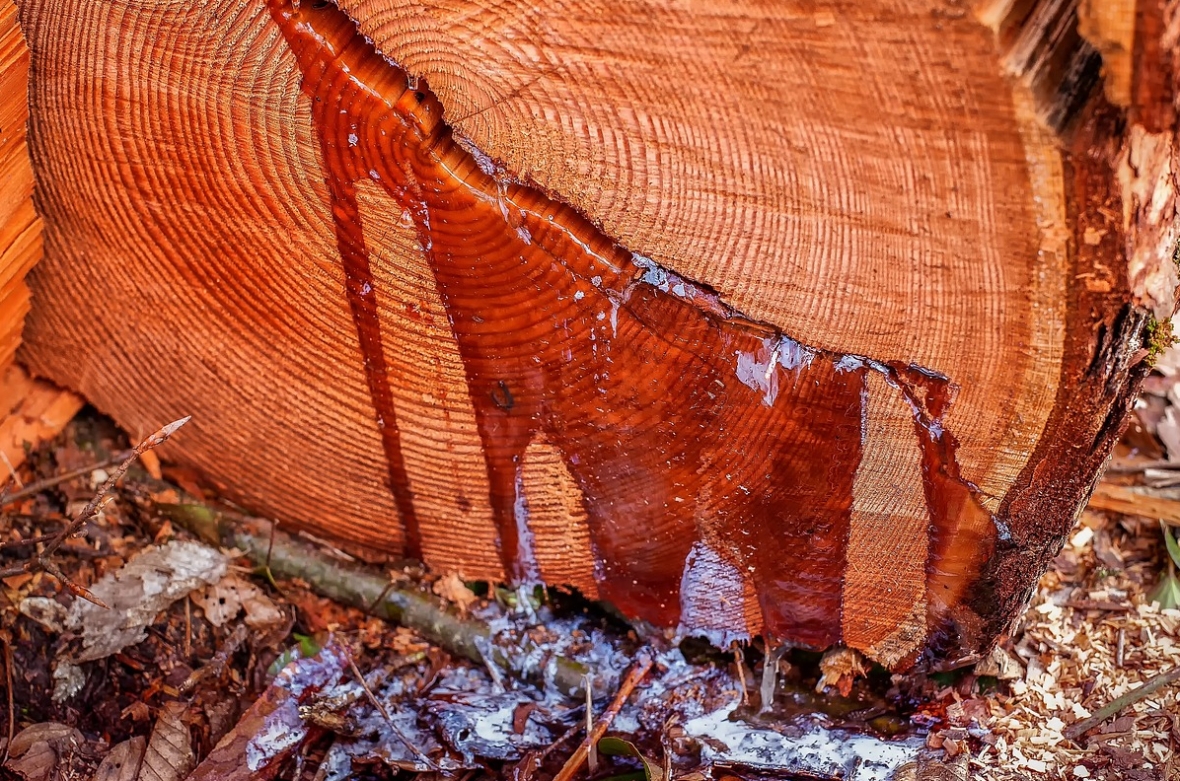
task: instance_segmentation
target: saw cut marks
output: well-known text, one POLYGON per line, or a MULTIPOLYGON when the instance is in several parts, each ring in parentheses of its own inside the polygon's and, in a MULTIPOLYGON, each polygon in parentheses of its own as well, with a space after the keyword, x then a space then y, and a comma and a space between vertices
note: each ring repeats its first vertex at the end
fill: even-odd
POLYGON ((32 198, 33 178, 26 141, 29 52, 17 22, 17 8, 11 0, 0 0, 0 370, 11 363, 20 340, 21 329, 30 306, 29 291, 24 281, 25 274, 40 260, 42 252, 41 223, 35 211, 32 198))
MULTIPOLYGON (((232 502, 375 560, 412 552, 467 579, 561 583, 617 603, 626 614, 726 642, 762 631, 807 646, 843 642, 896 669, 925 652, 931 661, 962 661, 1002 633, 1058 546, 1115 436, 1133 389, 1146 322, 1131 291, 1128 252, 1165 271, 1172 265, 1136 225, 1156 169, 1120 162, 1166 161, 1167 137, 1128 156, 1124 144, 1138 114, 1104 103, 1097 50, 1081 34, 1073 0, 953 7, 940 0, 869 0, 586 3, 581 0, 340 0, 340 10, 320 1, 22 0, 18 15, 31 51, 29 137, 47 254, 30 276, 34 302, 19 355, 32 372, 73 390, 133 432, 193 414, 174 456, 232 502)), ((1158 95, 1171 70, 1134 67, 1130 100, 1158 95)), ((1104 12, 1096 36, 1115 40, 1104 12)))
MULTIPOLYGON (((379 55, 347 16, 328 3, 267 2, 299 64, 323 161, 345 287, 409 553, 422 555, 414 494, 406 474, 379 310, 390 303, 376 282, 357 198, 358 184, 379 185, 412 221, 458 345, 485 457, 490 502, 502 564, 511 581, 535 582, 541 578, 524 472, 530 446, 541 441, 556 450, 582 496, 598 594, 633 618, 694 631, 696 566, 732 573, 735 600, 752 591, 760 608, 743 629, 815 648, 842 640, 841 614, 873 610, 871 593, 858 605, 844 605, 844 579, 856 474, 862 463, 869 402, 902 406, 912 419, 930 542, 918 531, 919 577, 930 581, 899 607, 894 627, 924 606, 952 606, 986 554, 994 526, 956 462, 957 441, 944 425, 955 390, 949 379, 922 367, 814 349, 733 310, 712 293, 620 247, 572 210, 528 186, 506 181, 454 142, 435 94, 379 55)), ((925 632, 921 624, 888 659, 894 664, 917 650, 925 632)))

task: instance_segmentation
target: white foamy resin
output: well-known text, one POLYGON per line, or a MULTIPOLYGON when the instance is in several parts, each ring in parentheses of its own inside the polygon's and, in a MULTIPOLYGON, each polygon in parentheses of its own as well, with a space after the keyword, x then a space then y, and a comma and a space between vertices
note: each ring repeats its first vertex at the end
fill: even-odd
POLYGON ((517 528, 518 559, 521 566, 523 582, 530 585, 542 582, 535 550, 535 540, 529 524, 530 518, 528 505, 523 483, 523 466, 518 466, 515 479, 515 498, 513 507, 514 517, 517 528))
POLYGON ((742 575, 736 567, 723 559, 705 543, 699 541, 694 544, 685 561, 680 590, 681 612, 678 634, 704 637, 717 648, 727 648, 735 640, 744 641, 750 639, 745 629, 735 630, 733 624, 734 617, 744 622, 744 592, 742 575))
POLYGON ((728 718, 738 706, 734 704, 690 720, 683 725, 689 736, 709 739, 701 741, 703 761, 715 763, 738 763, 755 769, 778 770, 793 768, 815 774, 826 774, 852 781, 889 781, 900 766, 914 760, 922 746, 922 740, 887 741, 872 737, 829 730, 816 723, 797 738, 728 718))

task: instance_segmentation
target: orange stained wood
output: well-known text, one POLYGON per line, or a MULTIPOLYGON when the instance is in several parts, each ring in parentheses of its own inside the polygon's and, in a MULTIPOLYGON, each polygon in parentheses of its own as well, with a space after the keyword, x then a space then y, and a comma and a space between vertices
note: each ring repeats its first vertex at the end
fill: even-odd
POLYGON ((26 136, 29 53, 17 22, 17 10, 12 0, 0 0, 0 370, 9 365, 20 342, 21 329, 30 305, 29 292, 24 280, 25 274, 40 260, 42 251, 41 223, 34 209, 32 197, 33 175, 26 144, 26 136))
POLYGON ((379 54, 348 17, 328 3, 268 0, 269 9, 299 65, 320 152, 347 297, 405 544, 411 556, 424 554, 422 523, 402 444, 406 431, 398 407, 381 311, 398 305, 378 283, 359 194, 373 186, 381 188, 412 223, 457 344, 483 451, 490 505, 503 569, 514 582, 536 582, 542 575, 526 486, 526 453, 554 451, 581 497, 582 511, 565 516, 587 528, 570 536, 588 539, 595 590, 633 618, 731 637, 764 631, 776 638, 819 648, 844 639, 866 646, 881 640, 881 632, 845 639, 842 615, 856 479, 863 460, 871 409, 903 409, 913 422, 914 485, 920 485, 927 529, 906 526, 907 550, 924 562, 926 587, 902 600, 888 623, 896 627, 923 604, 908 641, 885 654, 891 664, 916 651, 925 631, 957 603, 993 544, 996 526, 956 462, 957 440, 945 426, 957 389, 950 377, 885 356, 851 355, 813 348, 734 310, 711 291, 622 248, 571 209, 528 186, 508 180, 454 142, 436 95, 379 54), (700 606, 712 599, 733 607, 733 619, 719 624, 701 616, 700 606))

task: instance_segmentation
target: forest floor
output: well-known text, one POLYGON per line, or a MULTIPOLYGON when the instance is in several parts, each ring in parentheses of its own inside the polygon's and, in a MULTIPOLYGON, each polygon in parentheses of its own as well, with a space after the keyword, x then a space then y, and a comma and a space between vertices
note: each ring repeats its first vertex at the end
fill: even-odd
MULTIPOLYGON (((121 480, 93 521, 52 555, 53 574, 41 567, 0 579, 0 779, 384 779, 388 778, 637 779, 1009 779, 1179 779, 1180 610, 1149 602, 1168 567, 1158 517, 1180 516, 1167 442, 1180 457, 1180 420, 1171 413, 1175 374, 1166 360, 1108 475, 1012 635, 976 667, 932 675, 891 676, 848 653, 787 653, 767 671, 762 646, 722 649, 638 634, 599 608, 563 592, 493 590, 405 565, 370 571, 320 541, 290 537, 266 524, 241 522, 229 540, 192 475, 163 467, 151 453, 121 480), (301 569, 291 562, 314 556, 318 564, 301 569)), ((108 422, 84 412, 53 442, 29 453, 0 515, 0 571, 31 560, 94 498, 129 446, 108 422)))

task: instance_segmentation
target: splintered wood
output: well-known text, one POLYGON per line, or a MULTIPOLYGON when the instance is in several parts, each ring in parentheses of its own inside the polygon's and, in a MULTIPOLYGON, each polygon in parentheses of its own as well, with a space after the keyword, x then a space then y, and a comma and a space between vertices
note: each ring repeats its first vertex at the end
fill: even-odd
POLYGON ((14 468, 23 463, 27 447, 57 434, 84 403, 79 397, 43 381, 33 379, 13 362, 30 302, 30 294, 24 276, 40 260, 42 253, 42 225, 33 205, 33 174, 26 138, 28 115, 27 93, 30 55, 18 23, 16 4, 10 0, 0 0, 0 459, 0 483, 8 481, 14 468))
POLYGON ((1161 9, 1143 10, 1145 38, 1118 107, 1103 98, 1101 52, 1127 44, 1117 11, 1090 14, 1082 32, 1074 2, 980 3, 974 13, 937 0, 810 4, 636 2, 604 8, 551 0, 461 1, 424 8, 386 0, 331 3, 24 0, 20 18, 33 47, 34 147, 51 256, 35 275, 37 301, 22 355, 34 370, 78 391, 133 432, 185 413, 195 417, 179 458, 239 504, 374 555, 409 554, 471 578, 575 585, 637 619, 726 643, 759 633, 815 648, 843 643, 896 670, 929 655, 954 660, 973 655, 1009 625, 1060 543, 1115 438, 1143 365, 1150 320, 1140 282, 1157 310, 1174 301, 1172 138, 1159 123, 1173 108, 1161 9))
POLYGON ((13 0, 0 0, 0 369, 11 363, 19 343, 25 316, 30 306, 29 291, 24 281, 25 274, 40 259, 42 251, 41 223, 35 212, 32 199, 33 177, 26 142, 26 125, 28 118, 27 88, 29 65, 29 52, 17 22, 17 9, 13 0))
POLYGON ((10 470, 20 465, 24 460, 29 447, 56 436, 83 406, 85 401, 75 394, 57 387, 48 382, 32 378, 17 364, 0 370, 0 473, 0 485, 12 477, 10 470))

